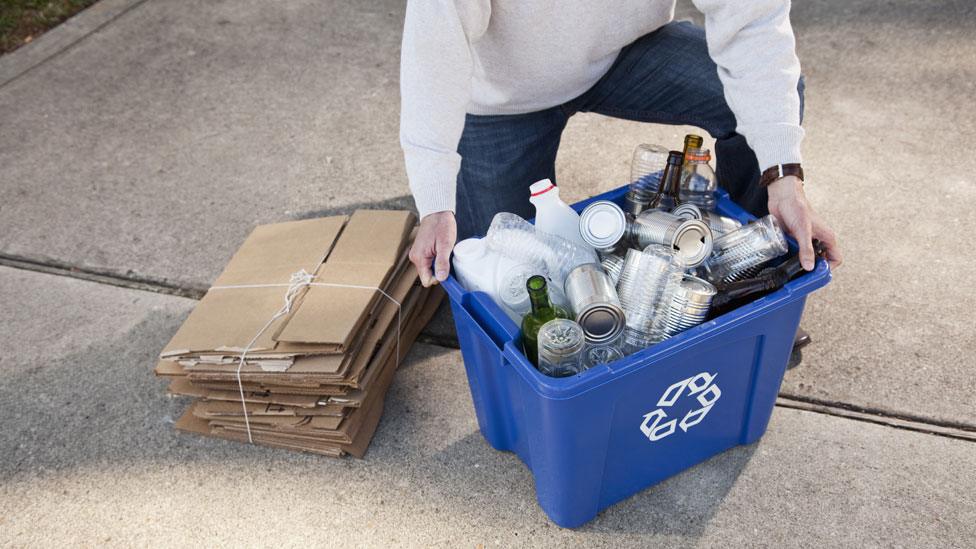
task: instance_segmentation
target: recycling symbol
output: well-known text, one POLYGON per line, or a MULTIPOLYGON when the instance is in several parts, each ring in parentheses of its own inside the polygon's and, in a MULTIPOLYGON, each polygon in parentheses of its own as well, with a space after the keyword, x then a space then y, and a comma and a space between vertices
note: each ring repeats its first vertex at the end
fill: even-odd
POLYGON ((721 391, 717 385, 713 383, 718 374, 703 372, 672 384, 663 394, 657 402, 657 409, 644 415, 640 428, 643 434, 652 442, 660 440, 674 433, 679 428, 684 432, 701 422, 712 408, 715 403, 721 396, 721 391), (694 397, 700 407, 690 410, 679 420, 677 416, 670 418, 665 409, 669 409, 683 397, 689 398, 694 397))

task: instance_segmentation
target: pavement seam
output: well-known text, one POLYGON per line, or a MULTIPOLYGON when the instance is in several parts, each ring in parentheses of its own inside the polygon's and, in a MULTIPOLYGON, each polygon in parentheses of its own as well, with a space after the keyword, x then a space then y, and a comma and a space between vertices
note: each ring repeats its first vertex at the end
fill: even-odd
POLYGON ((147 2, 149 0, 138 0, 121 11, 56 51, 45 57, 16 74, 0 84, 0 90, 14 82, 70 50, 89 37, 95 34, 105 27, 137 7, 147 2))
POLYGON ((884 415, 877 412, 856 412, 848 409, 849 404, 842 407, 833 407, 795 400, 787 396, 779 395, 775 405, 778 407, 826 415, 861 422, 874 424, 907 431, 976 443, 976 431, 969 427, 962 429, 951 427, 945 427, 937 423, 910 421, 884 415))
POLYGON ((206 292, 206 288, 200 287, 187 287, 168 281, 135 275, 122 275, 108 271, 78 267, 56 261, 9 254, 0 254, 0 266, 13 268, 72 278, 114 286, 199 300, 206 292))
MULTIPOLYGON (((976 442, 976 425, 940 420, 896 412, 861 407, 843 402, 823 400, 786 393, 780 393, 777 399, 776 406, 882 425, 900 429, 972 442, 976 442)), ((119 287, 198 300, 207 292, 205 287, 190 288, 167 281, 134 275, 125 276, 108 271, 77 267, 56 261, 9 254, 0 254, 0 266, 72 278, 119 287)), ((421 334, 416 340, 421 343, 452 349, 459 349, 458 339, 443 335, 421 334)))
POLYGON ((880 416, 893 420, 904 422, 925 424, 947 429, 951 429, 969 433, 972 438, 976 441, 976 425, 947 420, 941 420, 889 410, 866 408, 839 401, 834 401, 791 394, 784 392, 778 396, 782 399, 787 399, 795 403, 794 406, 804 405, 814 407, 822 407, 839 410, 854 415, 880 416))

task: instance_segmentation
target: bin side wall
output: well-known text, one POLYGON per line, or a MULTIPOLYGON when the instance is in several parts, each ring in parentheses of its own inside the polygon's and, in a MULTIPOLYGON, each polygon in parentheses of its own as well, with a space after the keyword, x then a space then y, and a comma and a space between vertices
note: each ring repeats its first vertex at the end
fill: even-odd
POLYGON ((476 322, 463 305, 461 299, 455 300, 452 295, 451 304, 458 338, 476 415, 481 433, 494 448, 505 451, 512 450, 511 433, 514 429, 510 405, 506 397, 507 393, 503 388, 507 384, 504 377, 507 364, 500 350, 492 339, 476 322))
MULTIPOLYGON (((446 282, 480 429, 493 448, 514 451, 534 474, 538 503, 557 525, 574 528, 594 518, 599 511, 641 490, 736 445, 754 442, 766 431, 805 302, 805 294, 829 282, 829 271, 824 270, 805 282, 793 281, 794 290, 784 290, 745 306, 735 314, 707 323, 672 352, 648 353, 628 358, 614 370, 591 371, 565 386, 537 374, 518 352, 516 335, 509 324, 492 320, 505 314, 494 304, 475 299, 451 278, 446 282)), ((723 208, 733 210, 737 207, 722 196, 723 208)), ((623 196, 619 189, 604 198, 623 196)))

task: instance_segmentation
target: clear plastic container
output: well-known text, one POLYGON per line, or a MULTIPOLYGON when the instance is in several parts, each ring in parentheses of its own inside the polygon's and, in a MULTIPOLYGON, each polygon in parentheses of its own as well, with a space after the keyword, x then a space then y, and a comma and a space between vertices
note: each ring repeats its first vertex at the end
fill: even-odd
POLYGON ((707 211, 714 211, 716 202, 715 192, 717 188, 717 180, 716 175, 709 163, 711 159, 710 151, 706 149, 690 149, 685 157, 685 163, 681 175, 679 191, 679 200, 683 203, 692 203, 707 211))
POLYGON ((601 259, 601 264, 604 270, 610 278, 615 287, 618 284, 624 263, 624 258, 615 254, 604 254, 601 259))
POLYGON ((528 264, 520 263, 512 266, 496 278, 496 302, 500 303, 509 315, 517 323, 521 323, 521 318, 531 310, 531 304, 526 286, 526 282, 531 276, 541 274, 538 269, 528 264))
POLYGON ((544 324, 540 329, 538 335, 538 368, 543 374, 554 377, 566 377, 574 375, 583 370, 583 357, 585 345, 584 331, 575 321, 564 319, 555 319, 544 324))
POLYGON ((774 216, 768 215, 723 236, 715 241, 712 254, 702 267, 701 271, 706 279, 715 284, 732 282, 755 275, 764 263, 787 253, 788 247, 785 235, 774 216))
POLYGON ((625 199, 626 209, 630 214, 635 216, 648 207, 649 202, 657 195, 669 152, 667 148, 651 144, 640 144, 635 148, 631 166, 631 183, 625 199))
POLYGON ((687 266, 665 246, 651 245, 641 252, 634 250, 629 251, 618 287, 618 294, 625 312, 626 324, 624 332, 624 345, 627 353, 636 352, 667 337, 666 329, 668 312, 672 298, 678 287, 687 266))
POLYGON ((515 214, 503 212, 497 214, 493 219, 486 238, 489 249, 523 263, 529 264, 546 273, 552 282, 562 288, 568 273, 581 264, 599 262, 596 253, 592 248, 580 246, 554 235, 536 230, 534 226, 515 214))
POLYGON ((622 345, 622 337, 621 337, 610 343, 598 345, 587 345, 584 351, 583 364, 584 370, 601 364, 608 364, 624 357, 625 355, 622 345))

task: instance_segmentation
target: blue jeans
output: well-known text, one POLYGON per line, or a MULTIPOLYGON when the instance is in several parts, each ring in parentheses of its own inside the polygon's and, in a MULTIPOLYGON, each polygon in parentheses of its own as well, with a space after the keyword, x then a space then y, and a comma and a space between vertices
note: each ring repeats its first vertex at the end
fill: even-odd
MULTIPOLYGON (((714 62, 709 57, 703 29, 687 22, 674 22, 656 30, 624 48, 606 75, 584 94, 562 105, 536 112, 515 115, 467 116, 458 151, 463 159, 457 181, 458 240, 485 233, 494 215, 502 211, 513 212, 525 218, 534 217, 534 211, 528 200, 528 186, 544 177, 555 180, 555 160, 562 132, 571 116, 577 112, 592 112, 635 121, 700 127, 716 139, 715 152, 718 179, 734 200, 758 217, 767 213, 767 191, 758 185, 760 174, 756 157, 743 136, 735 133, 736 119, 726 102, 714 62)), ((799 89, 802 116, 803 82, 801 78, 799 89)))

